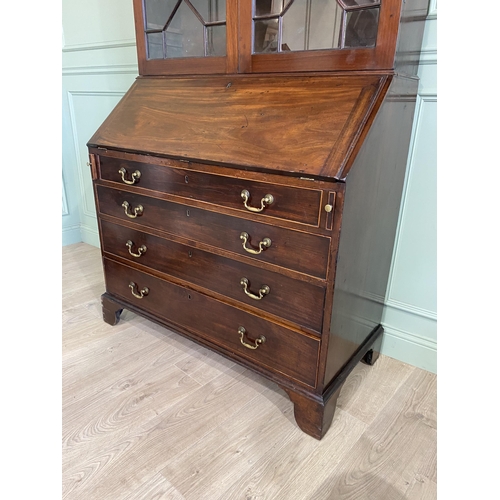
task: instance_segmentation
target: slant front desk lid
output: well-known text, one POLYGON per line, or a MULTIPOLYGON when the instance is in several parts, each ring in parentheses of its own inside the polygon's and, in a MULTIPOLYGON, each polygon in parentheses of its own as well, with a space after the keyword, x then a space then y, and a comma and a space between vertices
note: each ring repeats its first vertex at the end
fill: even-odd
POLYGON ((298 175, 340 179, 345 178, 362 139, 366 133, 387 90, 391 77, 386 75, 356 75, 345 76, 240 77, 236 76, 163 78, 139 78, 89 141, 88 145, 108 148, 267 171, 281 171, 298 175))

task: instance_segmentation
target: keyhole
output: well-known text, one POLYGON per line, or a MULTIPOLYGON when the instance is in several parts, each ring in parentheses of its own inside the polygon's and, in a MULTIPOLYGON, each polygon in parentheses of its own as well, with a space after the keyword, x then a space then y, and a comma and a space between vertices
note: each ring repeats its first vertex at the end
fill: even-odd
POLYGON ((190 210, 188 210, 190 209, 186 210, 186 216, 189 217, 190 215, 190 210))
POLYGON ((191 299, 191 295, 189 293, 188 295, 188 299, 191 299))
POLYGON ((188 256, 191 257, 192 257, 192 251, 188 251, 188 256))
POLYGON ((185 177, 185 183, 187 184, 189 181, 187 174, 185 177))

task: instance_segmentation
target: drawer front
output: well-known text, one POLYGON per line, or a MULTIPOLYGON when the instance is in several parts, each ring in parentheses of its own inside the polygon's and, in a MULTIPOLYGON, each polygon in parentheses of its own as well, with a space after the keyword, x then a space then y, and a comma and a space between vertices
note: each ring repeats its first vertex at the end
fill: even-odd
POLYGON ((316 370, 318 361, 319 341, 262 319, 199 293, 160 279, 105 258, 104 263, 106 286, 108 293, 171 323, 193 332, 214 344, 271 372, 278 372, 314 388, 316 382, 316 370), (255 342, 262 334, 266 341, 259 345, 255 342), (248 345, 256 348, 244 347, 242 341, 248 345), (143 298, 135 297, 132 292, 139 296, 143 294, 143 298), (244 328, 243 336, 238 329, 244 328), (131 282, 135 285, 130 289, 131 282))
POLYGON ((328 262, 329 246, 329 238, 242 219, 145 196, 97 185, 98 203, 100 213, 117 217, 125 221, 130 221, 219 248, 317 277, 325 279, 328 262), (126 215, 125 210, 130 215, 139 214, 133 219, 126 215), (247 241, 242 240, 242 234, 248 235, 247 241), (128 205, 127 210, 122 206, 125 201, 128 205), (270 239, 270 246, 266 246, 270 239))
POLYGON ((264 203, 264 207, 259 214, 289 220, 314 226, 318 226, 321 201, 321 190, 305 189, 255 181, 185 169, 131 161, 110 157, 100 156, 100 170, 102 179, 116 182, 121 184, 134 181, 134 185, 144 188, 198 200, 243 211, 255 213, 244 206, 244 200, 241 194, 245 189, 248 193, 247 207, 261 209, 263 200, 267 195, 271 195, 273 199, 271 204, 264 203), (120 170, 124 168, 123 179, 120 170), (136 172, 141 173, 138 177, 136 172))
POLYGON ((105 252, 110 253, 208 289, 246 304, 260 309, 321 333, 325 292, 324 288, 265 270, 198 249, 103 220, 101 224, 102 232, 102 247, 105 252), (243 278, 248 281, 245 285, 241 283, 243 278))

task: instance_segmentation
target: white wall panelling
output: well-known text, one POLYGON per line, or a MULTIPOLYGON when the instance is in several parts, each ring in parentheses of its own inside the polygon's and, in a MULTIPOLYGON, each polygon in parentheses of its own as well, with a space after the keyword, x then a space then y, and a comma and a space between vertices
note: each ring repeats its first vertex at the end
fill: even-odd
MULTIPOLYGON (((137 58, 135 46, 132 0, 62 0, 63 36, 62 62, 63 92, 63 244, 84 241, 98 247, 97 225, 86 146, 88 140, 137 77, 137 58)), ((389 284, 386 297, 364 297, 367 301, 384 302, 385 306, 383 322, 385 331, 382 353, 431 371, 436 371, 437 325, 436 282, 436 175, 437 41, 437 0, 431 0, 425 32, 419 71, 420 88, 416 111, 413 138, 389 284)))
POLYGON ((63 143, 63 156, 66 160, 63 164, 63 169, 66 165, 66 172, 74 179, 71 192, 67 192, 67 196, 77 200, 81 236, 80 240, 98 246, 98 240, 97 223, 90 171, 88 164, 88 153, 86 144, 95 131, 116 105, 131 85, 134 78, 132 74, 116 74, 102 74, 90 76, 86 75, 75 75, 63 77, 63 88, 64 94, 63 112, 65 116, 66 128, 66 139, 63 143))
POLYGON ((68 91, 68 101, 74 144, 74 149, 76 153, 76 166, 78 174, 79 188, 78 196, 81 203, 81 222, 82 240, 98 246, 98 231, 90 169, 87 164, 88 160, 88 153, 86 144, 97 128, 113 109, 124 94, 124 91, 68 91))
POLYGON ((62 244, 65 245, 75 243, 81 241, 81 236, 79 218, 78 210, 73 207, 70 209, 66 192, 66 184, 63 174, 62 181, 62 219, 63 223, 62 238, 62 244))
POLYGON ((63 48, 63 52, 70 52, 81 51, 96 50, 113 48, 134 47, 136 46, 135 39, 128 40, 110 41, 98 43, 88 43, 68 45, 66 43, 63 48))
POLYGON ((137 75, 137 59, 135 43, 132 1, 114 0, 63 0, 62 66, 63 108, 63 177, 69 215, 63 216, 63 244, 85 241, 95 246, 99 245, 95 210, 86 144, 95 131, 128 89, 137 75))
POLYGON ((62 216, 69 215, 69 214, 65 189, 64 184, 64 178, 62 178, 62 216))
POLYGON ((419 69, 420 84, 405 184, 389 282, 385 300, 383 323, 385 331, 382 347, 383 353, 432 372, 437 372, 437 306, 436 289, 437 273, 436 248, 437 230, 436 226, 437 194, 437 44, 436 40, 437 22, 437 1, 431 0, 428 19, 426 23, 421 61, 419 69))
POLYGON ((63 208, 62 221, 62 241, 63 245, 71 244, 82 241, 80 227, 80 213, 78 196, 74 194, 78 192, 78 181, 76 169, 67 167, 72 164, 74 155, 73 146, 73 141, 70 124, 69 114, 64 111, 64 98, 63 100, 62 131, 62 142, 63 146, 62 157, 62 166, 63 170, 62 177, 63 208))
POLYGON ((437 95, 420 95, 417 102, 414 130, 414 136, 411 149, 396 241, 386 297, 383 322, 386 333, 384 339, 382 352, 433 372, 437 371, 437 305, 436 286, 437 266, 436 255, 437 251, 436 234, 437 187, 436 182, 436 117, 437 95))
POLYGON ((74 141, 74 147, 77 154, 77 169, 79 178, 80 196, 82 203, 82 215, 95 219, 95 215, 94 201, 90 171, 87 164, 88 160, 88 154, 86 146, 87 141, 93 134, 97 127, 107 116, 124 94, 123 92, 112 92, 68 91, 68 97, 69 109, 72 127, 72 134, 74 141))
POLYGON ((437 19, 437 0, 430 0, 429 4, 429 8, 428 19, 437 19))
POLYGON ((135 46, 135 38, 133 18, 133 5, 131 0, 62 0, 62 19, 64 34, 64 52, 98 50, 106 47, 119 48, 126 46, 135 46))

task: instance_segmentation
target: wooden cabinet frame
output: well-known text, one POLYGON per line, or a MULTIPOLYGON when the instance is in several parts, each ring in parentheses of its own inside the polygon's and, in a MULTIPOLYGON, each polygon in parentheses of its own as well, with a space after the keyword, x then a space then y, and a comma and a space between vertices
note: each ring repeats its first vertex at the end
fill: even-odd
POLYGON ((396 50, 398 28, 401 15, 401 2, 397 0, 382 0, 381 5, 376 46, 371 48, 333 49, 300 51, 266 54, 252 54, 252 16, 253 0, 226 0, 226 57, 196 57, 147 60, 143 16, 143 0, 133 0, 139 69, 139 73, 144 76, 161 75, 260 73, 304 72, 315 71, 376 70, 389 70, 393 68, 396 50))
POLYGON ((125 308, 163 325, 276 382, 291 398, 298 427, 311 436, 321 440, 332 422, 337 400, 345 380, 359 361, 374 364, 382 346, 383 297, 386 293, 404 183, 418 84, 417 70, 428 0, 381 0, 376 47, 252 54, 252 0, 226 0, 227 56, 146 60, 142 0, 134 0, 140 76, 88 142, 106 283, 102 301, 104 321, 114 326, 125 308))

